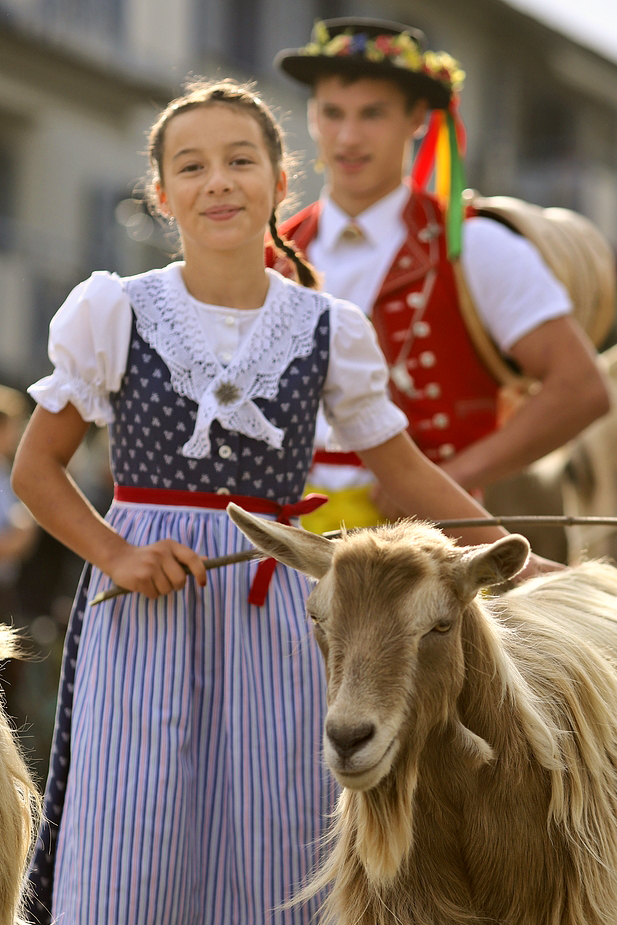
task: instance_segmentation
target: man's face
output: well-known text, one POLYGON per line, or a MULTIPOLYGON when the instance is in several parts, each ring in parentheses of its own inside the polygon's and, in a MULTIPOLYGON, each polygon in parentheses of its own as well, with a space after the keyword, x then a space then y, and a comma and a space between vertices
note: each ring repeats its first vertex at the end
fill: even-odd
POLYGON ((410 111, 406 105, 405 97, 395 83, 383 79, 362 78, 352 83, 345 83, 337 76, 319 78, 309 105, 309 123, 311 132, 327 168, 333 197, 342 207, 355 214, 377 201, 399 185, 410 139, 423 123, 427 108, 425 101, 421 100, 410 111))

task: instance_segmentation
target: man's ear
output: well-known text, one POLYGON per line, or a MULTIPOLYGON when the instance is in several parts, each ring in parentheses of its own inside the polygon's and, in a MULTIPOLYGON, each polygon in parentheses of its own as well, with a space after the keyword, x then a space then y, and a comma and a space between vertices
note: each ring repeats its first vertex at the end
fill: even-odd
POLYGON ((410 120, 410 138, 418 137, 423 131, 429 111, 428 101, 424 99, 420 99, 416 101, 409 114, 410 120))

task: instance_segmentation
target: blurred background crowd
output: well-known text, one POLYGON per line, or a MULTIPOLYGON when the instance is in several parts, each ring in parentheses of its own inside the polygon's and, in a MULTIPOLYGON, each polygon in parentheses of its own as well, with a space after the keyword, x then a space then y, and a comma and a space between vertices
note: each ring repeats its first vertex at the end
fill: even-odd
MULTIPOLYGON (((176 244, 146 211, 140 179, 145 169, 145 132, 159 108, 178 92, 188 73, 256 79, 263 95, 283 117, 289 148, 297 154, 297 176, 293 178, 290 211, 316 199, 323 179, 314 169, 313 146, 306 129, 304 91, 275 73, 271 60, 281 48, 303 45, 315 19, 347 15, 380 17, 421 27, 432 49, 446 49, 460 61, 467 75, 460 110, 468 131, 467 184, 485 195, 511 195, 545 206, 564 206, 589 216, 617 249, 617 36, 612 47, 609 30, 597 41, 586 31, 545 16, 533 1, 467 0, 463 5, 437 0, 173 0, 0 0, 0 383, 0 619, 26 629, 33 658, 4 668, 8 702, 38 779, 45 779, 63 635, 82 563, 32 523, 11 495, 8 476, 14 448, 31 408, 24 389, 51 369, 46 351, 49 320, 74 285, 102 267, 125 276, 166 264, 176 244)), ((93 428, 72 464, 72 475, 98 510, 106 511, 111 495, 105 432, 93 428)), ((613 330, 604 347, 616 342, 613 330)))

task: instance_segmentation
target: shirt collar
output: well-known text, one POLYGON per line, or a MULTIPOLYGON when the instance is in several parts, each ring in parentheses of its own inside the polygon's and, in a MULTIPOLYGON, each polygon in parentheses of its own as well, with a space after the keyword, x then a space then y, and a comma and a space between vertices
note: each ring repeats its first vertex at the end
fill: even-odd
POLYGON ((352 222, 361 228, 369 245, 375 246, 397 232, 400 224, 401 216, 409 197, 409 188, 401 183, 396 189, 369 207, 353 219, 332 200, 327 189, 322 194, 318 234, 323 250, 332 251, 340 241, 340 237, 345 228, 352 222))

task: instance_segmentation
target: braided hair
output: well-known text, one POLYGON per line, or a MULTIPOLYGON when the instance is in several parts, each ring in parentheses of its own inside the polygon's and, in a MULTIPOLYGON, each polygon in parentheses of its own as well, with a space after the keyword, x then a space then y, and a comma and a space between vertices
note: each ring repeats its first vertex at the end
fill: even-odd
MULTIPOLYGON (((254 91, 254 85, 250 83, 240 84, 230 78, 220 81, 208 81, 203 78, 195 78, 186 84, 184 93, 168 105, 151 128, 148 139, 148 153, 150 165, 147 186, 147 200, 151 211, 159 213, 156 191, 157 184, 163 185, 163 162, 165 131, 171 119, 183 112, 197 107, 224 104, 235 107, 255 119, 260 127, 275 176, 279 176, 285 159, 283 133, 271 110, 254 91)), ((318 278, 313 268, 294 248, 279 235, 276 225, 276 217, 274 209, 269 222, 269 227, 274 247, 291 260, 299 282, 310 288, 318 288, 318 278)))
POLYGON ((319 279, 315 270, 311 264, 288 242, 282 237, 278 231, 276 223, 276 214, 274 209, 269 222, 269 228, 273 243, 276 249, 281 252, 292 261, 298 281, 304 286, 308 288, 318 288, 319 284, 319 279))

